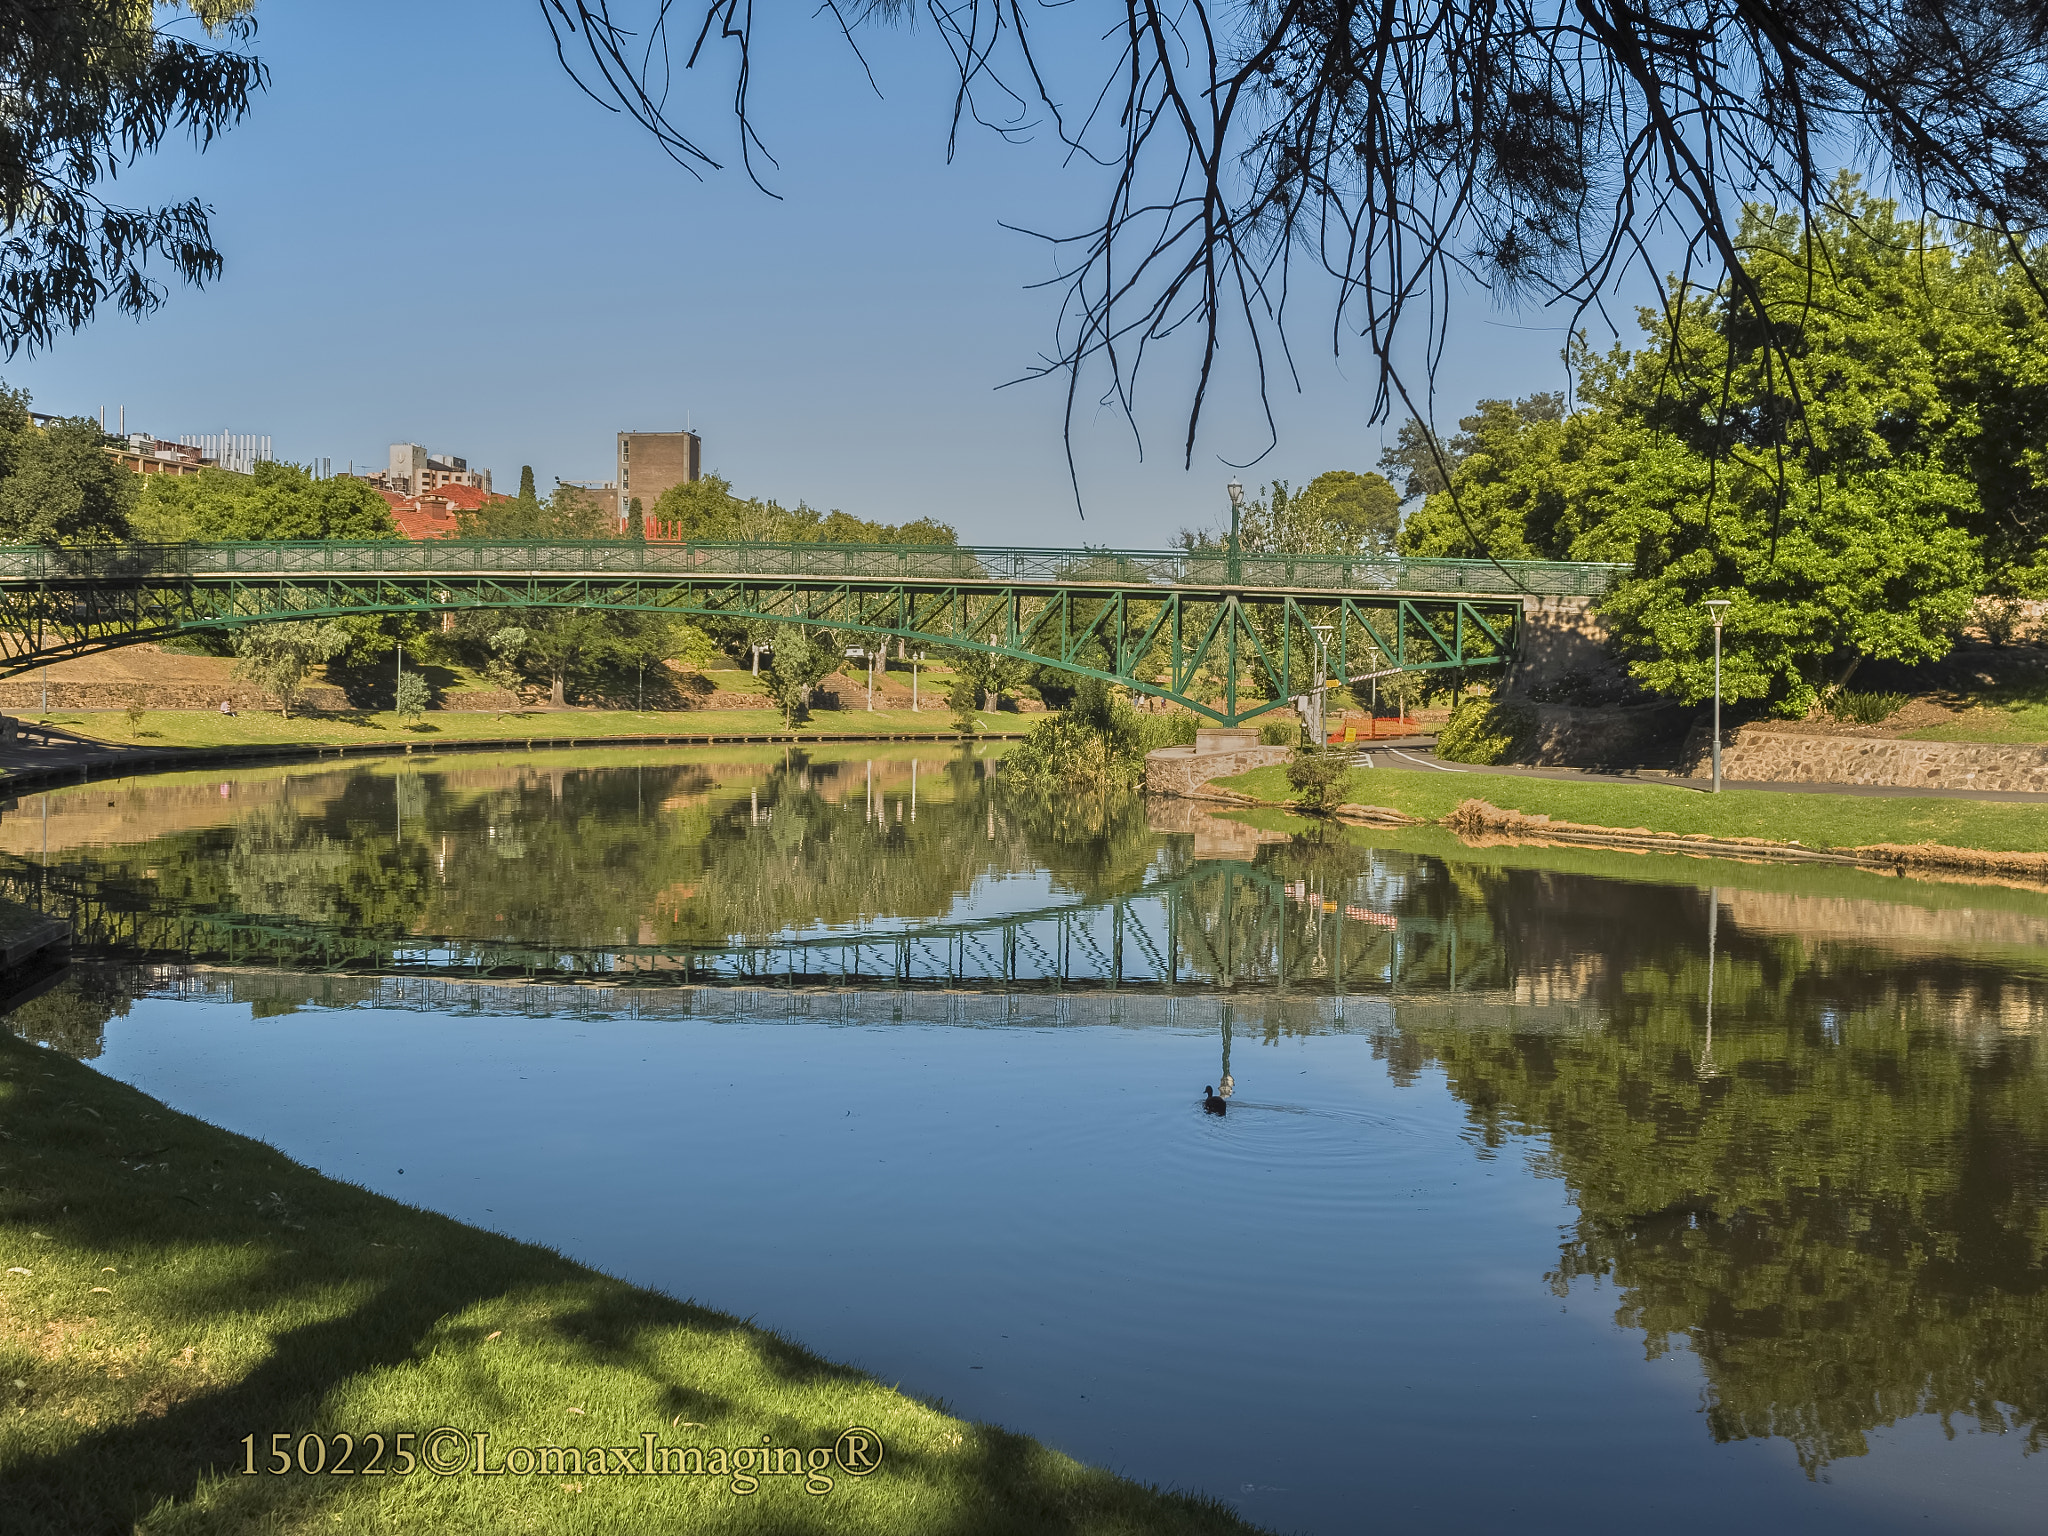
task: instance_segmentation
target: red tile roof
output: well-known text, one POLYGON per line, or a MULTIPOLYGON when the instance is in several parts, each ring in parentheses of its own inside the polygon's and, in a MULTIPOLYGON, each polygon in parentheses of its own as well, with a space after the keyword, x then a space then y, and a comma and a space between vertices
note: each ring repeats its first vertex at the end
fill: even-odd
POLYGON ((471 487, 450 485, 417 497, 405 497, 388 490, 379 490, 392 509, 394 521, 404 537, 415 540, 453 537, 459 532, 457 512, 477 510, 488 503, 502 502, 512 498, 471 487))

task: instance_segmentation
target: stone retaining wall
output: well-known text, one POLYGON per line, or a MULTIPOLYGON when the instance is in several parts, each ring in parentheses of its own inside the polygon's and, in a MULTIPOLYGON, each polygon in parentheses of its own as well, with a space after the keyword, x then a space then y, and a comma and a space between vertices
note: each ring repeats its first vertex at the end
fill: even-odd
MULTIPOLYGON (((1723 780, 1742 782, 1791 782, 2036 792, 2048 794, 2048 746, 1911 741, 1838 735, 1807 735, 1745 727, 1724 736, 1723 780)), ((1685 770, 1697 778, 1711 773, 1710 753, 1703 737, 1689 757, 1685 770)))
POLYGON ((1529 746, 1514 761, 1541 766, 1634 767, 1669 761, 1678 751, 1691 712, 1672 705, 1625 708, 1594 708, 1538 703, 1516 698, 1511 704, 1533 716, 1534 728, 1529 746))
POLYGON ((1292 754, 1288 747, 1254 745, 1221 752, 1200 752, 1196 747, 1172 747, 1156 749, 1146 757, 1145 788, 1149 794, 1195 797, 1207 781, 1287 761, 1292 754))

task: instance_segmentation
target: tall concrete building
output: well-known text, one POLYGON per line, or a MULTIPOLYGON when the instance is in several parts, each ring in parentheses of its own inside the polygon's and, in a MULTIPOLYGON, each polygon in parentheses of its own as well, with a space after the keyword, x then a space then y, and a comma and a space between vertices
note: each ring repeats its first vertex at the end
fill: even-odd
POLYGON ((471 471, 463 458, 431 455, 419 444, 391 444, 385 488, 404 496, 419 496, 453 485, 491 492, 491 472, 487 469, 471 471))
POLYGON ((668 432, 622 432, 617 435, 617 508, 621 526, 626 522, 632 500, 640 499, 645 517, 652 518, 658 497, 672 486, 694 482, 701 478, 701 439, 691 431, 668 432))

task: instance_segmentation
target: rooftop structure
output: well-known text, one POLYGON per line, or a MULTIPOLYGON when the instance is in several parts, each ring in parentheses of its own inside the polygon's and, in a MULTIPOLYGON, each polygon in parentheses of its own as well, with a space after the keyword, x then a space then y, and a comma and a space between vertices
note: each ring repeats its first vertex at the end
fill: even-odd
POLYGON ((405 496, 416 496, 454 486, 480 490, 487 494, 491 492, 491 472, 487 469, 472 470, 462 457, 430 455, 421 444, 391 444, 388 468, 382 476, 365 476, 384 489, 405 496))

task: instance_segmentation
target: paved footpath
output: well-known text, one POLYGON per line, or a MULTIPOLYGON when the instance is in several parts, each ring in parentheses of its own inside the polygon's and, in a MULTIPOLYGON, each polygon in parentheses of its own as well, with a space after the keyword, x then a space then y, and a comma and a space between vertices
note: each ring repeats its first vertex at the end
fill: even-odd
MULTIPOLYGON (((1426 739, 1359 748, 1353 754, 1360 766, 1424 772, 1473 773, 1579 782, 1656 784, 1694 792, 1711 792, 1711 779, 1682 776, 1666 770, 1646 769, 1615 773, 1568 768, 1492 766, 1486 767, 1449 763, 1437 758, 1426 739)), ((2048 793, 1848 784, 1789 782, 1749 782, 1724 779, 1724 788, 1794 794, 1820 794, 1867 798, 1932 798, 2048 804, 2048 793)))

